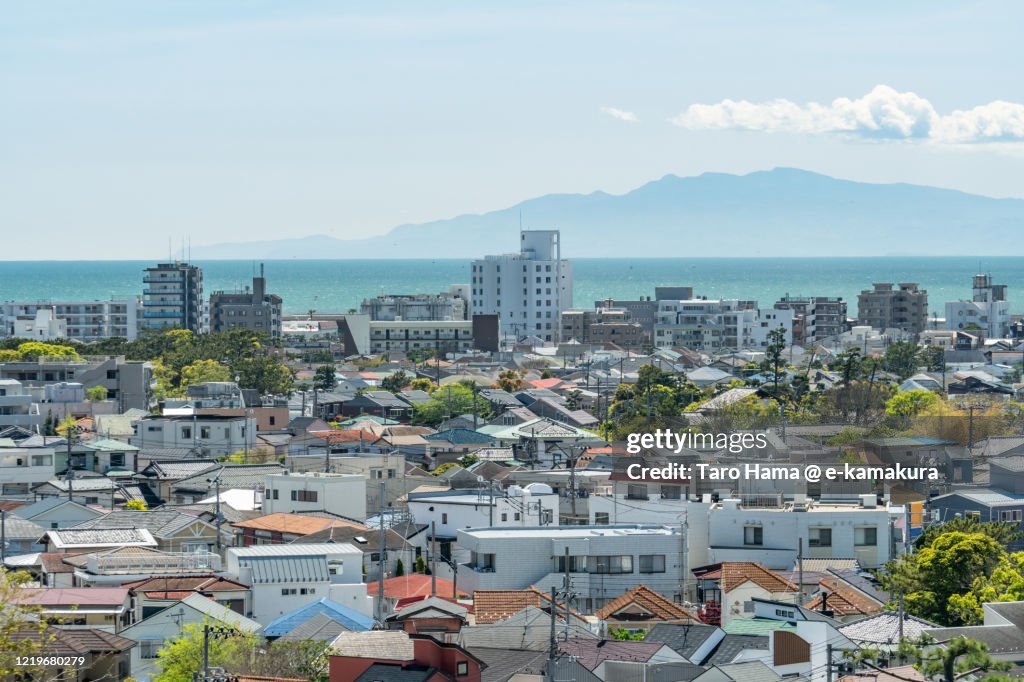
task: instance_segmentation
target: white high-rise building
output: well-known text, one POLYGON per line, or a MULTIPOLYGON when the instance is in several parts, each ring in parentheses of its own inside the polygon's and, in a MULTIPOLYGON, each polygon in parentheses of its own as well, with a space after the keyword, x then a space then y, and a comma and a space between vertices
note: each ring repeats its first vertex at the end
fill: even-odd
POLYGON ((558 342, 560 313, 571 308, 573 287, 571 262, 560 257, 560 232, 556 230, 520 231, 520 253, 491 256, 473 262, 471 266, 471 307, 474 315, 499 315, 499 332, 503 341, 534 336, 545 342, 558 342))
POLYGON ((1009 306, 1006 296, 1006 285, 993 285, 990 275, 977 274, 973 280, 973 291, 972 300, 962 300, 945 303, 946 328, 953 330, 961 330, 980 329, 987 338, 1004 338, 1008 336, 1010 319, 1009 306))

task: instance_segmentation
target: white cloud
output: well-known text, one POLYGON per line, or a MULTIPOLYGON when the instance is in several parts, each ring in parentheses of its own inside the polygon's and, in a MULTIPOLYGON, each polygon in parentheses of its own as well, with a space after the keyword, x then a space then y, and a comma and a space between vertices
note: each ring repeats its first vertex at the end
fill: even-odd
POLYGON ((627 111, 612 107, 601 107, 602 112, 618 120, 631 123, 636 123, 638 119, 634 112, 627 111))
POLYGON ((813 134, 837 133, 870 138, 903 139, 923 139, 941 143, 964 144, 991 142, 1024 142, 1024 104, 999 101, 977 106, 967 111, 956 110, 946 115, 939 114, 929 100, 911 92, 900 92, 888 86, 879 85, 859 99, 838 98, 829 104, 811 102, 802 105, 783 99, 754 103, 744 100, 725 100, 716 104, 693 104, 671 121, 680 127, 696 130, 743 130, 813 134))

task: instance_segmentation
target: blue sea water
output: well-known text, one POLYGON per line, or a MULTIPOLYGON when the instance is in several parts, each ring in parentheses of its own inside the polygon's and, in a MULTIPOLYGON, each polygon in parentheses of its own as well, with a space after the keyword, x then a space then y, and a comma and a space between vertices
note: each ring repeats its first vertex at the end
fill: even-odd
MULTIPOLYGON (((693 285, 696 295, 757 300, 767 306, 783 295, 841 296, 850 303, 850 314, 855 313, 857 293, 875 282, 916 282, 929 291, 929 310, 942 316, 944 301, 970 297, 972 277, 979 272, 991 273, 995 283, 1008 285, 1012 312, 1024 312, 1024 256, 974 258, 964 257, 795 258, 706 258, 574 259, 574 305, 584 308, 603 298, 635 298, 652 295, 655 285, 693 285)), ((452 283, 469 283, 469 262, 465 260, 423 260, 281 260, 264 262, 269 290, 282 296, 286 313, 303 313, 311 309, 326 312, 341 312, 357 307, 363 298, 381 293, 437 293, 452 283)), ((0 300, 110 299, 141 294, 143 269, 154 263, 146 261, 0 261, 0 300)), ((246 260, 197 261, 204 269, 205 291, 237 289, 250 283, 257 265, 246 260)))

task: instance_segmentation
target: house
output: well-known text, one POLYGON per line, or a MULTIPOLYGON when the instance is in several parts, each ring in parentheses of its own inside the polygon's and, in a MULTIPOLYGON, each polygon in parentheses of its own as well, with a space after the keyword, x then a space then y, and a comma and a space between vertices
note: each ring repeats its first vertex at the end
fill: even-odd
POLYGON ((687 662, 684 658, 666 645, 656 642, 628 641, 582 638, 572 638, 557 642, 558 653, 571 657, 601 679, 615 679, 607 675, 606 663, 616 661, 627 661, 648 664, 687 662))
POLYGON ((287 642, 305 642, 309 641, 322 643, 325 645, 333 641, 341 634, 349 631, 343 624, 333 619, 329 616, 322 613, 314 616, 300 625, 278 638, 278 641, 287 642))
MULTIPOLYGON (((201 575, 207 575, 221 570, 222 562, 218 554, 202 551, 190 553, 167 553, 145 546, 126 546, 108 550, 63 555, 62 562, 74 568, 72 578, 75 585, 92 586, 118 585, 151 577, 201 575)), ((83 531, 90 533, 100 533, 105 531, 83 531)), ((149 531, 135 531, 142 534, 149 531)), ((112 531, 119 534, 125 531, 112 531)))
POLYGON ((171 486, 171 497, 175 504, 189 504, 216 494, 216 490, 239 489, 261 490, 265 485, 265 477, 285 472, 285 468, 279 464, 245 464, 221 463, 214 469, 203 471, 192 476, 178 481, 171 486))
MULTIPOLYGON (((306 536, 300 541, 309 544, 322 542, 337 543, 348 543, 360 549, 363 553, 364 573, 368 581, 375 581, 380 575, 382 559, 380 555, 381 547, 381 528, 338 524, 306 536)), ((421 545, 411 543, 408 538, 421 534, 429 527, 425 524, 403 524, 397 528, 385 528, 383 532, 385 546, 384 571, 385 577, 396 576, 400 561, 404 571, 412 570, 415 560, 422 552, 421 545), (412 533, 407 538, 406 531, 412 533)))
POLYGON ((156 548, 158 544, 148 529, 128 527, 93 529, 89 528, 71 528, 46 531, 48 547, 47 551, 78 554, 101 551, 106 549, 132 547, 156 548))
POLYGON ((93 476, 80 478, 76 475, 73 479, 60 480, 52 479, 32 487, 31 492, 37 499, 58 497, 72 500, 84 505, 97 505, 103 503, 109 506, 124 502, 129 499, 120 485, 115 480, 102 476, 93 476))
POLYGON ((262 623, 267 623, 306 604, 325 598, 368 615, 371 611, 371 603, 362 580, 361 551, 347 544, 287 544, 229 548, 226 553, 226 574, 250 586, 252 592, 253 618, 262 623))
POLYGON ((398 630, 386 630, 358 633, 343 633, 332 643, 329 664, 329 682, 368 682, 387 679, 391 680, 414 679, 423 682, 447 682, 454 680, 469 682, 482 682, 481 672, 486 665, 468 651, 457 644, 441 642, 427 635, 411 634, 398 630))
POLYGON ((695 678, 692 682, 777 682, 783 678, 763 661, 747 661, 743 662, 714 665, 705 672, 695 678))
POLYGON ((265 476, 264 513, 324 511, 351 519, 362 520, 366 518, 367 479, 362 475, 350 473, 323 473, 319 472, 291 473, 284 471, 276 471, 265 476))
POLYGON ((215 525, 192 515, 168 508, 144 511, 126 510, 112 511, 76 526, 74 530, 92 530, 99 531, 121 529, 146 529, 157 542, 156 548, 168 553, 194 553, 199 551, 210 552, 217 551, 221 545, 230 544, 231 534, 229 529, 220 529, 215 525), (221 535, 221 539, 218 543, 218 531, 221 535))
POLYGON ((940 643, 959 636, 978 641, 988 646, 989 653, 993 659, 1015 663, 1024 658, 1024 601, 989 603, 982 604, 982 624, 974 626, 925 628, 922 632, 940 643))
MULTIPOLYGON (((414 573, 408 573, 404 575, 391 577, 384 580, 384 592, 385 604, 383 612, 389 613, 395 610, 399 603, 428 598, 437 595, 452 599, 469 597, 466 593, 456 589, 454 582, 435 575, 429 575, 414 573)), ((367 592, 370 597, 376 599, 378 595, 379 585, 375 582, 367 583, 367 592)))
MULTIPOLYGON (((78 470, 86 470, 105 475, 112 471, 133 472, 138 471, 138 462, 139 448, 126 442, 108 438, 101 438, 96 440, 82 442, 73 446, 70 459, 72 468, 78 470)), ((55 468, 58 473, 64 473, 68 467, 67 451, 59 447, 55 452, 55 468)))
POLYGON ((878 600, 872 596, 864 593, 832 574, 827 574, 819 580, 817 593, 812 599, 803 605, 805 609, 829 614, 842 621, 847 622, 878 614, 884 609, 885 603, 878 600))
POLYGON ((67 667, 61 663, 67 659, 82 660, 75 665, 78 670, 87 671, 86 680, 123 680, 135 676, 135 671, 131 666, 130 652, 137 646, 135 641, 99 628, 83 627, 72 629, 58 627, 48 628, 42 631, 33 626, 20 632, 11 631, 8 636, 15 641, 23 639, 34 640, 38 650, 46 653, 43 659, 49 663, 38 679, 66 679, 67 667))
POLYGON ((302 606, 273 620, 265 625, 261 633, 266 639, 275 639, 286 635, 316 616, 326 616, 341 626, 344 632, 366 632, 373 629, 374 622, 371 617, 325 598, 318 600, 302 606))
MULTIPOLYGON (((702 586, 699 593, 700 600, 705 603, 713 600, 721 605, 721 624, 724 628, 733 618, 753 618, 755 611, 754 598, 782 601, 792 603, 799 591, 799 587, 791 581, 755 562, 723 562, 718 572, 717 585, 713 587, 702 586)), ((704 574, 702 581, 710 583, 709 574, 704 574)))
MULTIPOLYGON (((548 651, 550 646, 550 633, 552 622, 551 613, 529 605, 520 611, 496 622, 464 628, 459 632, 459 639, 463 646, 474 652, 481 648, 497 648, 539 651, 548 651)), ((556 633, 559 638, 582 638, 597 639, 587 621, 571 612, 567 624, 564 612, 556 610, 554 617, 556 633)))
POLYGON ((252 612, 249 587, 233 580, 211 574, 201 575, 161 576, 126 582, 122 586, 129 589, 134 596, 135 612, 135 621, 142 620, 194 593, 210 599, 242 615, 252 612))
POLYGON ((148 484, 163 501, 171 501, 171 487, 179 481, 216 469, 218 463, 210 459, 187 459, 185 460, 158 460, 150 461, 142 470, 135 474, 134 479, 139 482, 148 484))
POLYGON ((517 452, 517 459, 550 465, 564 459, 564 447, 568 445, 577 445, 602 441, 594 433, 546 418, 539 417, 508 427, 491 429, 484 427, 487 433, 493 437, 499 446, 514 446, 517 452))
POLYGON ((255 633, 261 628, 260 624, 198 593, 190 593, 179 600, 124 629, 120 634, 138 643, 131 653, 131 664, 132 676, 140 682, 147 682, 158 673, 157 663, 159 650, 167 643, 169 633, 180 633, 184 626, 208 623, 215 626, 229 626, 247 633, 255 633))
POLYGON ((238 542, 232 543, 241 546, 285 544, 295 542, 306 542, 305 538, 315 533, 336 527, 353 528, 357 533, 367 530, 362 524, 329 517, 277 512, 242 521, 232 523, 231 526, 236 529, 238 542))
MULTIPOLYGON (((959 516, 977 519, 981 521, 1000 521, 1014 523, 1020 525, 1024 519, 1024 492, 1017 482, 1018 478, 1024 471, 1024 456, 1017 455, 997 460, 989 460, 990 479, 999 481, 1000 486, 1015 486, 1008 489, 987 486, 967 488, 932 498, 929 505, 938 515, 942 521, 948 521, 959 516)), ((1024 541, 1018 540, 1009 544, 1010 551, 1021 551, 1024 547, 1024 541)))
POLYGON ((640 584, 633 588, 596 611, 594 615, 610 629, 645 630, 657 623, 696 623, 701 621, 697 615, 688 611, 678 604, 660 594, 644 584, 640 584))
POLYGON ((46 529, 38 524, 13 514, 4 514, 0 519, 0 527, 5 544, 4 551, 4 557, 44 551, 46 547, 45 535, 46 529))
MULTIPOLYGON (((550 526, 527 528, 482 528, 457 531, 458 546, 470 555, 468 561, 459 560, 458 585, 467 591, 486 589, 522 589, 532 585, 543 591, 561 587, 567 567, 565 553, 569 551, 568 570, 576 597, 576 606, 589 613, 600 608, 639 584, 656 580, 660 584, 676 586, 682 583, 681 565, 676 559, 680 543, 680 526, 626 524, 615 526, 550 526)), ((664 595, 676 600, 678 592, 674 588, 670 596, 668 592, 664 595)))
POLYGON ((380 416, 399 421, 405 421, 410 420, 414 412, 414 407, 389 391, 366 391, 345 402, 341 407, 340 414, 349 417, 356 417, 364 414, 380 416))
POLYGON ((840 626, 839 632, 860 647, 877 649, 890 654, 897 653, 901 637, 913 641, 919 640, 925 631, 940 626, 907 613, 903 613, 902 624, 899 612, 884 611, 877 614, 840 626))
POLYGON ((16 597, 19 603, 39 609, 40 617, 56 625, 64 627, 90 627, 116 634, 133 623, 134 615, 130 607, 130 594, 128 589, 123 587, 87 588, 39 588, 27 587, 16 597))
POLYGON ((701 388, 728 383, 736 378, 733 375, 727 372, 711 367, 703 367, 686 372, 686 376, 689 381, 701 388))
MULTIPOLYGON (((478 590, 473 593, 474 621, 476 625, 492 624, 510 618, 528 608, 534 608, 550 612, 553 604, 557 614, 565 614, 566 605, 556 599, 553 603, 549 593, 543 592, 535 587, 530 587, 522 590, 478 590)), ((586 617, 571 607, 569 613, 582 623, 586 623, 586 617)))
POLYGON ((16 512, 17 516, 49 529, 69 528, 101 516, 103 512, 91 507, 60 497, 51 497, 42 499, 32 504, 21 507, 16 512))
POLYGON ((452 601, 437 597, 428 597, 406 605, 386 619, 387 629, 399 629, 411 634, 425 634, 437 637, 443 641, 453 641, 453 637, 467 624, 469 611, 466 607, 452 601))

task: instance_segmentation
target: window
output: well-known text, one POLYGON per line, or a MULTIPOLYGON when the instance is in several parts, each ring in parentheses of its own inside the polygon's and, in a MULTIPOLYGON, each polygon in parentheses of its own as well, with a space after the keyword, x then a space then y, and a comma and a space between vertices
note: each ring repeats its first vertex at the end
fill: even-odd
POLYGON ((832 547, 832 528, 809 528, 809 547, 832 547))
MULTIPOLYGON (((585 556, 569 556, 569 571, 581 573, 586 572, 587 568, 587 562, 588 558, 585 556)), ((566 569, 565 559, 565 555, 558 555, 554 557, 554 572, 559 573, 564 573, 566 569)))
POLYGON ((855 546, 877 546, 877 527, 860 527, 855 529, 855 546))
POLYGON ((673 500, 677 500, 681 499, 681 487, 676 485, 661 485, 661 497, 664 499, 673 500))
POLYGON ((279 492, 276 488, 271 491, 271 499, 278 500, 279 498, 279 492))
POLYGON ((302 490, 293 490, 291 493, 291 501, 308 502, 317 502, 318 498, 318 491, 302 490))
POLYGON ((192 431, 191 427, 181 427, 181 439, 192 439, 192 431))
POLYGON ((1020 522, 1022 519, 1022 510, 1004 510, 1000 512, 1000 521, 1007 522, 1020 522))
POLYGON ((791 610, 781 609, 776 609, 774 614, 778 617, 789 619, 795 617, 795 612, 791 610))
POLYGON ((594 517, 594 521, 596 525, 605 525, 609 524, 610 518, 609 513, 605 512, 597 512, 594 517))
POLYGON ((140 648, 140 654, 142 659, 156 659, 158 656, 157 652, 164 646, 164 640, 143 640, 139 642, 140 648))
POLYGON ((467 661, 457 661, 457 676, 468 676, 469 672, 469 667, 467 661))
POLYGON ((755 613, 755 606, 753 601, 745 601, 743 605, 743 609, 744 613, 755 613))
POLYGON ((444 525, 448 523, 448 514, 446 513, 442 513, 441 516, 441 521, 442 525, 444 525))
POLYGON ((763 545, 763 528, 760 526, 744 526, 744 545, 750 545, 759 546, 763 545))
POLYGON ((646 484, 631 484, 627 486, 627 493, 626 498, 636 500, 648 500, 648 490, 646 484))
POLYGON ((281 588, 281 595, 284 596, 294 595, 298 593, 296 588, 281 588))
POLYGON ((209 426, 201 426, 200 429, 200 439, 209 439, 211 431, 209 426))
POLYGON ((589 573, 602 574, 629 574, 633 572, 632 561, 632 555, 614 555, 612 556, 589 556, 587 565, 589 573))
POLYGON ((642 574, 665 573, 665 555, 639 555, 639 572, 642 574))
POLYGON ((508 520, 508 516, 507 512, 502 512, 501 515, 501 520, 502 522, 506 522, 508 520))

